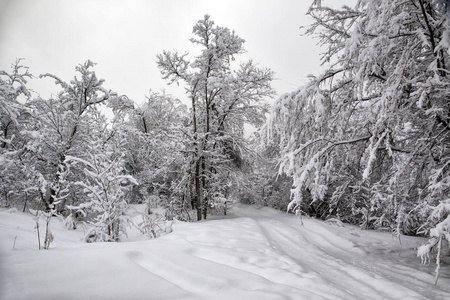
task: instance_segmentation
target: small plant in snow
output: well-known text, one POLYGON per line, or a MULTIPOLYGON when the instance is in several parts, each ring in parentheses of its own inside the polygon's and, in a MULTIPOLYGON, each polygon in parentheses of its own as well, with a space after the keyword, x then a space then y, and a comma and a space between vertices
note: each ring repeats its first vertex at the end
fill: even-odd
POLYGON ((227 212, 229 208, 231 201, 231 200, 225 197, 220 193, 216 193, 213 198, 211 202, 210 207, 211 214, 216 215, 227 215, 227 212))
POLYGON ((181 199, 177 198, 173 198, 175 199, 171 199, 167 206, 165 208, 165 218, 168 220, 174 220, 185 221, 189 222, 193 220, 195 220, 195 216, 192 215, 191 212, 188 207, 186 202, 181 199))
POLYGON ((86 216, 86 211, 93 213, 94 217, 89 223, 94 226, 87 232, 85 238, 86 242, 118 241, 120 236, 126 233, 126 226, 131 223, 128 216, 124 215, 127 209, 127 203, 124 197, 124 189, 131 184, 138 184, 132 176, 124 175, 122 166, 123 162, 122 158, 118 157, 111 159, 108 158, 108 153, 97 151, 99 149, 95 148, 90 155, 89 161, 74 157, 67 157, 65 161, 73 163, 80 163, 85 166, 84 171, 86 178, 84 182, 78 181, 75 184, 83 188, 90 201, 74 207, 69 208, 86 216))
POLYGON ((37 232, 38 240, 38 244, 39 250, 44 249, 48 250, 52 241, 54 240, 54 235, 53 235, 49 225, 54 212, 56 211, 53 211, 47 212, 39 210, 31 210, 30 208, 30 212, 36 217, 34 219, 36 223, 35 228, 37 232), (45 227, 44 245, 42 248, 41 245, 40 226, 39 222, 41 218, 43 218, 45 222, 46 226, 45 227))
POLYGON ((66 228, 70 230, 73 230, 77 229, 77 221, 75 217, 73 216, 72 212, 65 218, 64 219, 63 223, 66 228))
MULTIPOLYGON (((53 216, 56 216, 56 206, 61 200, 55 197, 54 196, 52 203, 48 205, 46 211, 29 209, 30 213, 34 215, 36 224, 35 227, 37 232, 38 238, 38 244, 39 250, 42 249, 41 244, 40 230, 40 226, 39 222, 42 217, 45 221, 45 229, 44 244, 43 249, 48 250, 52 241, 54 240, 54 235, 53 235, 50 227, 50 223, 53 216)), ((39 191, 41 199, 45 199, 45 191, 47 187, 48 183, 47 182, 42 175, 38 176, 39 191)))
POLYGON ((144 234, 145 234, 151 238, 156 238, 168 233, 172 232, 172 227, 173 221, 168 221, 163 215, 156 213, 152 214, 148 214, 142 213, 142 221, 138 225, 138 229, 144 234))
POLYGON ((436 266, 435 273, 436 271, 435 283, 436 285, 438 280, 440 272, 443 246, 443 243, 450 242, 450 199, 439 204, 434 210, 430 217, 430 221, 442 220, 430 230, 430 238, 427 243, 423 245, 418 248, 417 256, 421 258, 423 264, 430 264, 430 255, 433 249, 436 251, 436 266))

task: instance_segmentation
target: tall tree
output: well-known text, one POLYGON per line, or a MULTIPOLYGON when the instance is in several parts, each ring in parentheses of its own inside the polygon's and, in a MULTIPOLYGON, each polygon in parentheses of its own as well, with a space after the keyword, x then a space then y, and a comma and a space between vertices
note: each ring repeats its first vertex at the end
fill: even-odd
POLYGON ((444 239, 450 239, 450 188, 450 117, 449 30, 448 7, 446 1, 426 0, 359 0, 355 8, 345 7, 338 10, 323 6, 315 0, 308 13, 315 20, 306 30, 306 34, 314 34, 327 49, 321 60, 331 64, 322 75, 310 78, 310 82, 297 91, 279 98, 274 106, 267 132, 278 139, 281 150, 281 171, 294 178, 291 206, 320 216, 337 215, 347 221, 358 223, 364 228, 388 227, 398 234, 430 233, 432 238, 425 254, 444 239))
POLYGON ((273 78, 273 72, 265 68, 259 68, 251 61, 242 64, 234 71, 231 64, 235 56, 244 52, 243 47, 244 40, 227 28, 216 26, 209 16, 205 15, 204 19, 197 22, 193 29, 195 37, 190 41, 202 48, 200 55, 196 56, 192 62, 187 60, 187 53, 183 54, 165 51, 157 57, 159 67, 164 78, 171 83, 183 81, 187 87, 186 91, 191 100, 192 128, 191 148, 192 158, 190 163, 193 207, 197 209, 197 216, 199 220, 206 217, 208 207, 218 191, 217 178, 223 179, 227 176, 216 176, 227 172, 220 167, 226 167, 225 161, 238 161, 244 124, 260 125, 263 121, 266 108, 263 99, 274 94, 269 84, 273 78))
POLYGON ((89 152, 86 148, 90 140, 101 138, 102 132, 106 130, 106 123, 97 107, 111 98, 118 96, 103 87, 104 79, 98 79, 92 68, 95 63, 89 61, 76 67, 76 71, 80 74, 80 78, 75 77, 69 84, 54 75, 46 74, 39 76, 52 78, 62 89, 54 99, 35 99, 28 104, 33 113, 34 119, 34 126, 28 132, 29 142, 27 146, 27 153, 34 170, 39 173, 42 179, 40 183, 41 199, 48 211, 55 209, 55 202, 60 201, 59 210, 64 210, 68 190, 64 188, 63 184, 69 175, 69 170, 65 161, 67 155, 77 156, 81 158, 87 158, 89 152))
POLYGON ((27 67, 22 64, 21 59, 17 59, 12 66, 12 72, 0 71, 0 179, 1 197, 5 200, 0 204, 8 207, 12 205, 13 199, 13 195, 24 191, 20 186, 18 178, 24 177, 23 168, 23 164, 20 163, 18 155, 23 146, 26 142, 21 132, 24 128, 24 124, 30 115, 28 110, 23 103, 32 96, 26 86, 27 82, 32 76, 29 72, 27 67), (19 97, 24 97, 23 102, 19 97))

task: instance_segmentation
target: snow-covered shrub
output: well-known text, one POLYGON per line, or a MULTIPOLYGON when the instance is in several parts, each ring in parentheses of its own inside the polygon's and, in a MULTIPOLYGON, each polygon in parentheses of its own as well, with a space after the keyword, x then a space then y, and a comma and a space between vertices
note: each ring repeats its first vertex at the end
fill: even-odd
POLYGON ((128 175, 123 175, 123 161, 121 157, 108 158, 111 154, 95 145, 89 155, 89 160, 69 156, 65 159, 67 163, 79 163, 85 166, 84 171, 87 180, 75 182, 77 186, 81 187, 88 197, 89 201, 78 206, 68 208, 84 214, 89 213, 93 216, 86 223, 94 226, 87 232, 85 242, 118 241, 120 236, 126 233, 126 229, 130 222, 129 217, 125 214, 128 205, 124 197, 125 191, 130 184, 138 184, 133 177, 128 175))
POLYGON ((160 199, 158 196, 154 195, 150 195, 150 196, 145 197, 146 212, 149 214, 153 213, 152 212, 152 209, 158 207, 158 206, 160 203, 160 199))
POLYGON ((174 221, 172 219, 171 221, 167 220, 165 216, 158 213, 152 214, 147 214, 143 213, 145 214, 141 214, 142 220, 141 222, 137 224, 141 232, 145 234, 151 238, 156 238, 166 234, 172 232, 172 225, 174 221))
POLYGON ((212 215, 227 215, 228 210, 232 202, 233 201, 220 195, 217 195, 210 204, 209 210, 212 215))
POLYGON ((74 217, 72 213, 68 213, 70 214, 68 216, 64 218, 63 223, 66 228, 70 230, 74 230, 77 229, 77 221, 75 217, 74 217))
POLYGON ((18 212, 17 208, 14 207, 9 209, 5 212, 10 213, 14 213, 18 212))
POLYGON ((191 211, 191 210, 188 203, 179 198, 172 198, 167 204, 165 208, 165 216, 167 220, 192 221, 196 220, 196 218, 191 211))
POLYGON ((36 222, 35 227, 37 233, 39 250, 43 248, 44 249, 48 250, 50 246, 51 242, 53 242, 54 238, 54 236, 51 230, 50 225, 51 218, 52 218, 55 212, 54 210, 49 212, 38 210, 33 210, 29 209, 32 215, 33 213, 35 222, 36 222), (45 228, 44 245, 42 248, 41 246, 40 221, 41 218, 43 218, 45 223, 45 228))
POLYGON ((444 247, 444 243, 450 243, 450 200, 447 200, 440 203, 433 211, 429 219, 434 225, 429 233, 430 238, 427 243, 419 247, 418 250, 417 255, 422 259, 422 263, 426 264, 431 262, 430 256, 434 250, 435 254, 436 266, 436 284, 438 279, 440 271, 442 256, 446 255, 443 252, 444 247))

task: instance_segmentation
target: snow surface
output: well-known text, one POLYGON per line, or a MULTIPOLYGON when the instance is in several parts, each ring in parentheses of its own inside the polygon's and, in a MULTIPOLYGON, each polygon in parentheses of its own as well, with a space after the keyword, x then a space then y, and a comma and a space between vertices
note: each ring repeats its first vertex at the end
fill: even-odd
POLYGON ((131 230, 127 239, 119 243, 105 243, 87 244, 80 242, 83 236, 83 227, 73 231, 65 229, 61 221, 57 219, 52 220, 52 229, 55 239, 48 250, 37 250, 37 236, 34 228, 35 222, 30 214, 0 210, 0 299, 225 299, 450 299, 450 274, 448 266, 443 267, 438 284, 434 286, 433 266, 422 266, 416 255, 416 248, 424 243, 424 239, 402 236, 401 243, 389 233, 362 231, 350 225, 343 225, 337 221, 324 222, 303 217, 303 227, 296 216, 266 208, 259 209, 248 206, 234 206, 233 213, 226 218, 190 223, 176 222, 173 226, 174 232, 157 239, 148 240, 138 234, 137 230, 131 230))

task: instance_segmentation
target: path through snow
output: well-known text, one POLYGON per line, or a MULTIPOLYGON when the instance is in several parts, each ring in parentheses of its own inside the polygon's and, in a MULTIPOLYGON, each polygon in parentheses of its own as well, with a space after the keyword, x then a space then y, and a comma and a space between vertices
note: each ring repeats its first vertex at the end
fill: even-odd
POLYGON ((448 272, 442 277, 439 285, 442 289, 430 285, 433 276, 429 274, 430 267, 421 266, 415 254, 415 249, 424 240, 408 237, 402 237, 401 243, 389 234, 369 231, 360 231, 356 227, 347 225, 343 227, 333 224, 303 217, 303 226, 300 226, 297 218, 268 209, 255 210, 247 207, 241 207, 236 212, 238 216, 251 218, 260 228, 275 250, 280 254, 290 258, 303 269, 303 273, 313 274, 315 283, 319 285, 321 290, 326 292, 325 297, 344 299, 445 299, 450 297, 448 286, 449 280, 448 272))

